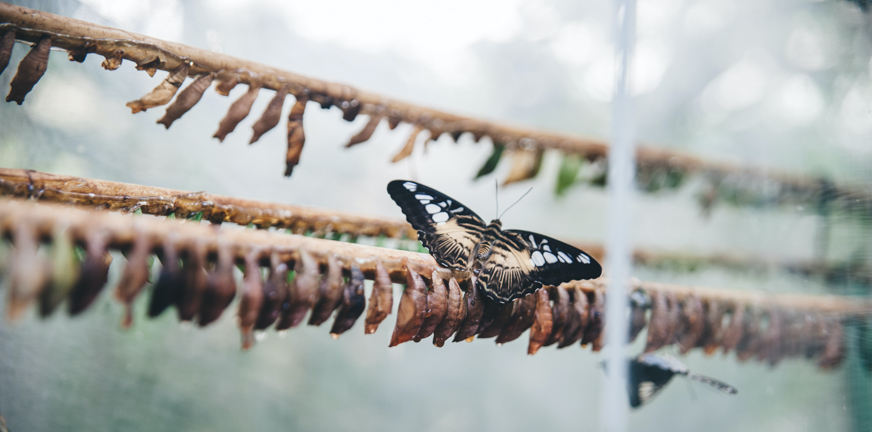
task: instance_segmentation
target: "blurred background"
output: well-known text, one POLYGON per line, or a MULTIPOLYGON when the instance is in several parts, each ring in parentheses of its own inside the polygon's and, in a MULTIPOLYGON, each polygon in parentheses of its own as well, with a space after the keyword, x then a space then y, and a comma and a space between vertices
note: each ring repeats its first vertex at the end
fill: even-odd
MULTIPOLYGON (((139 298, 137 320, 129 331, 119 329, 122 308, 105 291, 98 305, 74 320, 60 314, 42 322, 32 313, 15 325, 0 321, 0 411, 13 432, 32 430, 384 430, 466 431, 581 430, 597 427, 603 379, 601 355, 574 347, 527 356, 524 341, 497 347, 488 340, 434 347, 429 341, 387 349, 395 314, 373 335, 364 336, 361 323, 335 341, 324 327, 299 328, 282 335, 270 333, 250 352, 241 352, 233 313, 206 329, 178 324, 171 312, 153 321, 144 319, 145 297, 139 298)), ((296 1, 62 0, 11 3, 200 47, 454 113, 602 139, 608 138, 614 72, 609 1, 296 1)), ((789 171, 870 190, 872 154, 872 17, 857 3, 841 0, 639 0, 635 72, 638 137, 641 142, 770 171, 789 171)), ((307 141, 301 162, 290 179, 283 177, 285 138, 282 125, 249 147, 250 129, 272 96, 263 91, 247 119, 222 143, 210 138, 231 102, 246 91, 241 85, 227 99, 212 91, 169 130, 155 124, 163 108, 132 115, 124 104, 150 91, 167 73, 150 77, 127 62, 117 71, 104 71, 97 55, 80 64, 68 62, 66 53, 54 51, 45 75, 23 105, 0 104, 0 166, 327 208, 401 218, 400 211, 384 191, 388 180, 411 178, 450 194, 489 219, 494 207, 493 178, 504 178, 509 163, 500 163, 494 175, 472 181, 493 146, 464 135, 456 146, 447 135, 398 164, 388 162, 413 129, 405 124, 391 132, 383 122, 369 142, 347 150, 342 146, 368 122, 365 115, 348 124, 338 109, 321 110, 310 104, 305 119, 307 141)), ((839 370, 826 372, 803 360, 788 360, 773 368, 757 362, 740 363, 732 356, 692 354, 682 358, 693 371, 720 379, 740 389, 737 396, 723 396, 704 387, 675 382, 651 403, 630 414, 631 430, 707 431, 867 431, 872 429, 872 379, 852 354, 839 370)), ((698 204, 703 182, 690 178, 677 190, 636 194, 631 232, 635 246, 691 254, 727 253, 769 259, 869 263, 872 220, 837 213, 824 215, 802 206, 765 207, 718 205, 706 216, 698 204), (825 249, 818 238, 825 225, 825 249)), ((607 195, 604 189, 578 184, 559 197, 553 191, 562 154, 547 152, 539 177, 501 189, 502 202, 511 202, 532 185, 532 193, 502 219, 506 227, 540 232, 563 239, 599 242, 605 237, 607 195)), ((771 292, 868 294, 868 287, 849 277, 825 280, 772 268, 750 271, 711 267, 636 267, 633 274, 644 280, 771 292)), ((27 46, 18 43, 0 85, 6 89, 27 46)), ((122 267, 114 265, 109 287, 122 267)))

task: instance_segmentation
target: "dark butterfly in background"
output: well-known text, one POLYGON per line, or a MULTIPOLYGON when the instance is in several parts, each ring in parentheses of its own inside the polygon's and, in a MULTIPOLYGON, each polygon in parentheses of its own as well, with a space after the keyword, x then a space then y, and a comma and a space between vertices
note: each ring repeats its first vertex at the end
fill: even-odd
POLYGON ((540 234, 518 230, 503 230, 500 220, 496 219, 487 224, 469 208, 444 194, 426 186, 410 181, 396 180, 389 183, 387 189, 392 199, 400 206, 408 221, 418 232, 419 239, 441 266, 451 269, 470 272, 477 289, 482 291, 490 300, 505 303, 524 296, 546 285, 555 285, 574 280, 598 278, 602 272, 600 264, 588 254, 563 242, 540 234))
POLYGON ((647 402, 661 391, 674 375, 681 375, 693 380, 706 384, 726 394, 737 394, 737 389, 729 385, 711 378, 689 372, 686 366, 673 357, 648 353, 628 360, 628 367, 627 388, 631 407, 636 408, 647 402))

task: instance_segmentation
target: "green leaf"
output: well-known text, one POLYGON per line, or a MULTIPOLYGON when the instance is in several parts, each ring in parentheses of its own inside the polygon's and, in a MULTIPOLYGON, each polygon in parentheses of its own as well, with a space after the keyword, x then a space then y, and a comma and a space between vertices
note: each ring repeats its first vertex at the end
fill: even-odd
POLYGON ((494 144, 493 152, 478 172, 474 179, 480 178, 493 172, 497 166, 505 150, 505 146, 496 144, 494 144))
POLYGON ((586 160, 578 155, 570 155, 572 154, 563 156, 558 173, 555 194, 559 196, 564 195, 569 188, 575 181, 586 160))
POLYGON ((138 208, 132 213, 135 215, 142 215, 143 213, 141 208, 142 207, 138 208))
POLYGON ((202 211, 198 211, 188 216, 188 219, 194 221, 198 222, 202 220, 203 214, 203 212, 202 211))
POLYGON ((174 219, 176 218, 175 213, 176 212, 173 212, 168 215, 167 215, 166 219, 174 219))

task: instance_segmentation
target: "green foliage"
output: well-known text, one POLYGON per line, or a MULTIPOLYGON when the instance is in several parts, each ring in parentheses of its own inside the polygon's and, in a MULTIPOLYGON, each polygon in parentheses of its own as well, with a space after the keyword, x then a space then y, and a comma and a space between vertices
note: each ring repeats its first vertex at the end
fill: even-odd
POLYGON ((577 155, 568 154, 563 156, 560 167, 558 172, 555 193, 558 196, 563 196, 569 188, 576 180, 581 169, 585 162, 585 159, 577 155))
POLYGON ((477 179, 493 172, 498 164, 505 150, 505 146, 496 144, 494 144, 493 152, 492 153, 478 172, 474 178, 477 179))

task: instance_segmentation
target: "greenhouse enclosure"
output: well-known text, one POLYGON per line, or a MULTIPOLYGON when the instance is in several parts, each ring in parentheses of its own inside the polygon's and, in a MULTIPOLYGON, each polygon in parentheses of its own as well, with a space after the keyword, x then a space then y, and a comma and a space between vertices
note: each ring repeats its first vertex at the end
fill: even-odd
POLYGON ((872 32, 872 13, 866 0, 782 1, 700 0, 356 2, 336 1, 33 0, 0 5, 0 158, 0 431, 311 430, 868 431, 872 429, 872 32))

